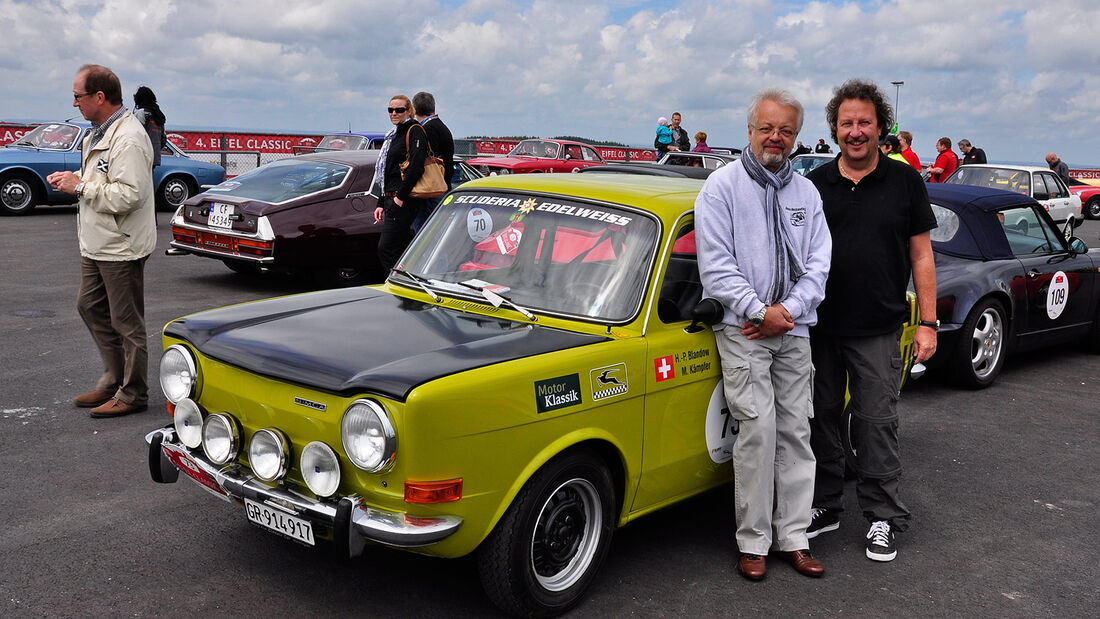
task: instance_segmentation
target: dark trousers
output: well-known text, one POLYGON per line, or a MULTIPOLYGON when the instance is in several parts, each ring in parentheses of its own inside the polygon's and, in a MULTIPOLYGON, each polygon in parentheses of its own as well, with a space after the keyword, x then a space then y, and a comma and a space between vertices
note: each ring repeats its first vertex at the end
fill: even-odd
POLYGON ((896 333, 869 337, 839 337, 813 332, 811 336, 812 361, 816 371, 814 386, 814 417, 811 421, 811 445, 817 461, 814 507, 843 510, 845 455, 843 433, 849 432, 856 452, 857 496, 861 510, 868 521, 887 520, 900 532, 907 528, 910 513, 899 497, 899 486, 902 470, 899 451, 897 402, 899 393, 902 362, 900 348, 901 328, 896 333), (850 393, 851 430, 845 427, 845 391, 850 393))
POLYGON ((114 397, 128 404, 145 405, 148 399, 147 371, 148 367, 147 337, 144 315, 144 290, 143 269, 146 258, 127 261, 99 261, 81 257, 81 286, 78 294, 77 309, 93 338, 103 362, 104 370, 95 389, 115 393, 114 397))
POLYGON ((397 206, 392 197, 383 197, 384 216, 381 234, 378 244, 378 254, 381 265, 387 274, 395 267, 402 254, 409 244, 412 238, 412 223, 423 205, 423 200, 410 198, 404 201, 401 206, 397 206))
POLYGON ((434 198, 429 198, 421 201, 423 205, 413 222, 412 227, 414 234, 417 233, 440 202, 443 197, 438 197, 434 198))

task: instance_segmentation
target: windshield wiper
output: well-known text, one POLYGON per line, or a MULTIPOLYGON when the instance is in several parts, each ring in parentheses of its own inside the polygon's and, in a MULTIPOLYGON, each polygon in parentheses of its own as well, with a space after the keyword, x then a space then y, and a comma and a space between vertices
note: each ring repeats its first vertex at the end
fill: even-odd
POLYGON ((428 287, 429 282, 430 281, 410 272, 403 270, 405 269, 394 268, 393 272, 406 276, 419 286, 424 292, 430 296, 436 302, 443 300, 440 296, 428 287))
POLYGON ((530 320, 537 321, 537 317, 527 309, 522 307, 505 297, 486 288, 488 287, 471 284, 467 282, 456 282, 460 285, 477 291, 490 303, 495 307, 499 308, 502 304, 506 304, 514 309, 530 320))
POLYGON ((38 148, 33 144, 25 139, 21 139, 16 141, 11 144, 13 146, 28 146, 38 148))

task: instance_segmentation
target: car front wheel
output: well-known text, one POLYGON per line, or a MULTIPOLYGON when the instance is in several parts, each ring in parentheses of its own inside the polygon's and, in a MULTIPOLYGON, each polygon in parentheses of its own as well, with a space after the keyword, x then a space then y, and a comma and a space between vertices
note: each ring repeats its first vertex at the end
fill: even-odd
POLYGON ((479 573, 487 595, 503 610, 520 616, 551 616, 560 614, 575 604, 592 581, 606 554, 615 525, 616 503, 611 476, 605 464, 589 451, 578 450, 560 456, 546 465, 523 488, 496 527, 478 550, 479 573))
POLYGON ((952 378, 962 386, 977 389, 988 387, 995 381, 1003 366, 1007 339, 1007 324, 1005 318, 1005 311, 1000 303, 993 299, 986 299, 975 306, 968 316, 959 335, 957 347, 952 356, 949 367, 952 378))
POLYGON ((40 201, 36 184, 24 175, 16 174, 8 174, 0 178, 0 211, 9 215, 24 215, 30 212, 40 201))
POLYGON ((161 210, 174 211, 195 193, 195 188, 191 181, 183 177, 177 176, 170 176, 162 182, 160 189, 156 192, 156 199, 157 205, 161 210))

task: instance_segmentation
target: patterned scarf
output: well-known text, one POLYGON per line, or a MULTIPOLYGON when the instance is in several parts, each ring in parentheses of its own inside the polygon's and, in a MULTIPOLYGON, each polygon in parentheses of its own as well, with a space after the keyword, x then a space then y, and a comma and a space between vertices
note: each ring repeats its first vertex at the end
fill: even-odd
POLYGON ((379 189, 378 196, 380 199, 384 194, 384 180, 386 160, 388 155, 388 151, 397 129, 396 124, 385 134, 384 142, 379 152, 379 157, 376 166, 374 180, 371 186, 377 185, 379 189))
POLYGON ((785 159, 780 169, 775 173, 763 166, 753 153, 749 146, 743 149, 740 160, 750 178, 766 190, 765 209, 769 226, 773 233, 773 245, 776 250, 775 270, 772 283, 765 304, 770 305, 785 299, 790 288, 805 274, 805 268, 800 259, 798 252, 794 248, 777 194, 780 189, 790 183, 793 177, 793 168, 789 160, 785 159))

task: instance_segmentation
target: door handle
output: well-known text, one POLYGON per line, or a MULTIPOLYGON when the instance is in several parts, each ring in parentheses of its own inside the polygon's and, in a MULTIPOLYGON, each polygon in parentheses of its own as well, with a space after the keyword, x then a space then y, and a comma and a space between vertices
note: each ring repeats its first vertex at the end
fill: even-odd
POLYGON ((1032 270, 1028 271, 1027 276, 1030 279, 1035 279, 1039 277, 1042 273, 1038 270, 1036 269, 1030 269, 1032 270))

